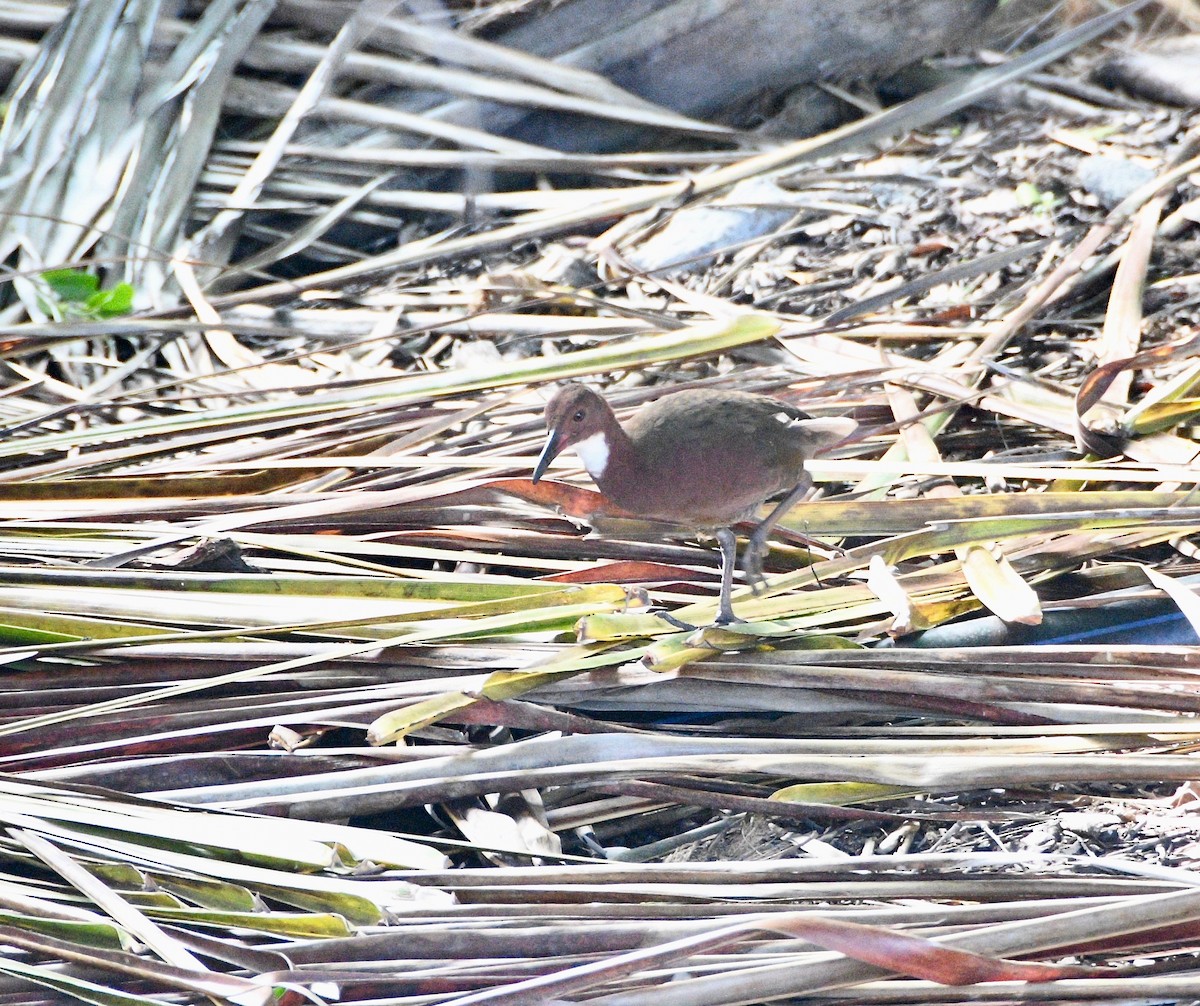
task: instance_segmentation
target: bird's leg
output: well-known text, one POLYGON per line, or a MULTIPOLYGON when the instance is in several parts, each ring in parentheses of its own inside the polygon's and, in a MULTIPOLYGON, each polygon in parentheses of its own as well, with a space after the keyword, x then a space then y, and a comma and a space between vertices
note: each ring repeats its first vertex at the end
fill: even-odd
POLYGON ((756 527, 749 538, 743 558, 742 569, 748 581, 756 593, 760 593, 764 579, 762 568, 763 561, 768 551, 767 539, 776 524, 807 492, 811 484, 807 478, 796 485, 780 503, 756 527))
POLYGON ((716 531, 716 536, 720 547, 722 559, 722 571, 718 610, 715 621, 716 625, 725 625, 742 620, 733 614, 731 598, 733 576, 736 560, 737 538, 731 528, 725 527, 716 531))
MULTIPOLYGON (((715 533, 721 551, 721 580, 717 615, 714 621, 714 625, 726 625, 736 622, 744 621, 733 613, 731 599, 732 585, 736 559, 737 537, 730 527, 718 529, 715 533)), ((688 631, 694 630, 698 627, 688 623, 661 609, 654 609, 652 613, 673 627, 688 631)))

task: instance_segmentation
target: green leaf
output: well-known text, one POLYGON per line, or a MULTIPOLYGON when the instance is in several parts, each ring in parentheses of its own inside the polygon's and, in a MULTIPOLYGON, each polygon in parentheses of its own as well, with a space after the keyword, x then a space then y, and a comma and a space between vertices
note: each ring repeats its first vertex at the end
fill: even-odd
POLYGON ((41 277, 60 301, 71 303, 86 302, 99 291, 99 281, 97 277, 78 269, 59 269, 42 272, 41 277))
POLYGON ((122 282, 108 290, 98 291, 86 298, 84 306, 89 316, 97 318, 109 318, 126 315, 132 311, 134 290, 130 284, 122 282))

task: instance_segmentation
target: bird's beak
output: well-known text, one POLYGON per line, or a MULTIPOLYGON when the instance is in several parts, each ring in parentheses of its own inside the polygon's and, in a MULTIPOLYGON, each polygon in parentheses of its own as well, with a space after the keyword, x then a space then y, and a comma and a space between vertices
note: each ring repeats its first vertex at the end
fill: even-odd
POLYGON ((531 480, 535 485, 542 478, 549 465, 560 452, 562 448, 561 443, 562 437, 557 429, 552 429, 548 434, 547 439, 535 465, 531 480))

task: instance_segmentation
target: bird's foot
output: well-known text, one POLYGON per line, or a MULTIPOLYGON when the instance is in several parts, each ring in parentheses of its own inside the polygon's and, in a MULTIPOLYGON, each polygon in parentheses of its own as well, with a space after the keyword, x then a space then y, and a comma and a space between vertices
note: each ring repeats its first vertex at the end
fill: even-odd
POLYGON ((769 550, 765 540, 758 539, 755 535, 751 535, 744 550, 741 565, 746 581, 756 595, 762 594, 765 583, 765 577, 763 571, 763 562, 769 550))
MULTIPOLYGON (((648 612, 674 628, 687 632, 695 632, 702 627, 678 618, 664 609, 652 609, 648 612)), ((712 623, 714 627, 722 628, 738 624, 745 624, 745 620, 736 616, 731 610, 726 612, 718 612, 712 623)))
POLYGON ((674 628, 688 632, 694 631, 699 627, 676 617, 667 610, 660 608, 652 608, 648 612, 674 628))

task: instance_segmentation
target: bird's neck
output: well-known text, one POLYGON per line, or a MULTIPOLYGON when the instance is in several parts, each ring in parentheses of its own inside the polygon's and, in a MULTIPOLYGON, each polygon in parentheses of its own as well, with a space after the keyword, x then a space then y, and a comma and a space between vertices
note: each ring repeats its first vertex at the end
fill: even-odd
POLYGON ((611 417, 601 430, 574 445, 575 451, 593 480, 604 493, 606 484, 610 484, 622 475, 631 475, 636 467, 636 458, 632 442, 615 417, 611 417))
POLYGON ((593 480, 599 483, 609 469, 611 457, 611 449, 608 435, 602 431, 574 444, 575 451, 593 480))

